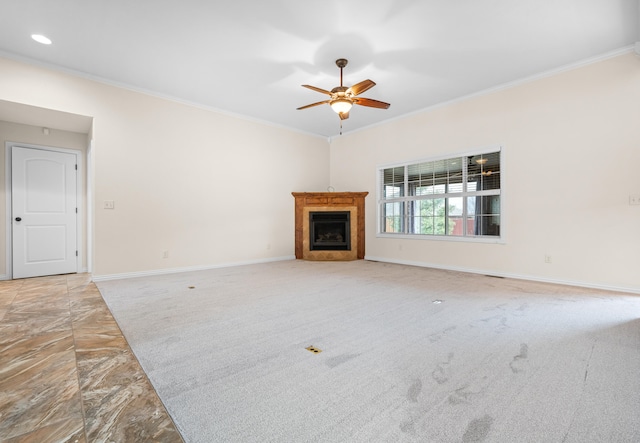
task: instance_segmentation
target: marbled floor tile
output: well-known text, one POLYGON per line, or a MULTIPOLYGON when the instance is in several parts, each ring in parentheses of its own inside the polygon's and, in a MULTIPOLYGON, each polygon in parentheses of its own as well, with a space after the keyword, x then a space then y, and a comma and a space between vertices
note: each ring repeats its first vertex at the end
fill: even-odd
POLYGON ((66 279, 69 292, 73 292, 83 288, 94 286, 91 280, 91 276, 88 274, 69 274, 66 279))
POLYGON ((19 290, 15 289, 17 290, 8 290, 0 291, 0 306, 5 307, 9 307, 17 295, 19 290))
POLYGON ((5 282, 0 282, 0 323, 6 314, 9 310, 14 300, 18 293, 19 285, 10 285, 2 284, 5 282))
MULTIPOLYGON (((103 414, 93 415, 91 410, 87 411, 87 417, 86 430, 89 441, 128 442, 139 442, 178 443, 183 441, 161 403, 156 399, 143 395, 138 395, 137 390, 131 386, 120 393, 122 397, 121 402, 111 408, 105 409, 103 414)), ((144 386, 143 391, 149 390, 144 386)))
POLYGON ((112 317, 111 313, 105 303, 101 299, 93 297, 87 297, 83 298, 78 298, 70 299, 70 308, 72 313, 79 312, 85 312, 89 311, 107 317, 112 317))
POLYGON ((78 376, 81 389, 85 392, 93 393, 98 392, 110 392, 122 388, 146 378, 132 352, 128 347, 125 342, 120 342, 117 347, 79 351, 76 353, 76 357, 78 369, 78 376))
POLYGON ((65 295, 69 293, 66 283, 62 282, 57 282, 53 284, 46 284, 31 282, 23 284, 20 288, 20 291, 18 295, 22 298, 39 298, 43 296, 48 294, 53 295, 65 295))
POLYGON ((134 383, 122 389, 105 394, 99 393, 94 397, 89 393, 85 394, 84 401, 87 406, 86 413, 86 432, 89 441, 128 442, 183 442, 182 438, 175 428, 164 407, 156 397, 147 395, 150 388, 144 384, 134 383))
POLYGON ((88 274, 72 274, 64 276, 55 276, 0 282, 0 442, 24 442, 44 443, 55 442, 85 443, 90 442, 134 442, 143 441, 166 442, 183 442, 181 437, 134 356, 96 286, 92 283, 88 274))
POLYGON ((37 293, 37 290, 35 290, 26 292, 20 291, 14 299, 12 305, 28 306, 32 306, 36 309, 41 310, 46 310, 50 308, 59 308, 65 306, 65 302, 67 303, 66 307, 68 308, 68 294, 63 291, 47 292, 37 293))
POLYGON ((34 284, 28 285, 26 284, 20 288, 20 292, 18 295, 18 299, 37 299, 49 296, 58 296, 62 295, 66 296, 68 292, 66 284, 62 283, 55 283, 57 284, 43 285, 38 285, 34 284))
POLYGON ((82 418, 76 418, 63 420, 37 429, 33 431, 6 440, 6 443, 52 443, 56 442, 75 443, 86 443, 87 441, 84 432, 84 422, 82 418))
POLYGON ((76 289, 69 293, 69 298, 71 302, 80 302, 88 300, 94 300, 104 302, 99 292, 93 283, 92 285, 81 289, 76 289))
POLYGON ((96 298, 104 301, 98 289, 93 282, 91 282, 85 285, 81 285, 69 290, 69 299, 96 298))
POLYGON ((2 389, 0 396, 0 415, 3 419, 0 423, 0 440, 24 434, 65 419, 82 419, 81 399, 75 363, 73 359, 66 358, 59 355, 53 355, 51 360, 56 362, 53 368, 43 368, 33 367, 33 380, 21 389, 2 389))
POLYGON ((0 299, 6 294, 15 294, 24 284, 23 280, 5 280, 0 282, 0 299))
POLYGON ((44 298, 41 300, 19 300, 17 296, 11 305, 10 312, 23 312, 37 315, 47 314, 62 315, 69 314, 69 299, 61 297, 54 297, 44 298))
MULTIPOLYGON (((76 338, 84 342, 86 338, 91 338, 91 334, 95 334, 97 338, 104 339, 104 336, 118 336, 123 338, 122 333, 117 323, 104 303, 99 300, 93 300, 80 304, 74 304, 71 314, 72 322, 76 338)), ((86 345, 82 343, 81 347, 86 350, 86 345)))
POLYGON ((60 331, 71 331, 71 321, 69 311, 60 310, 43 313, 23 312, 17 312, 11 309, 5 315, 0 323, 0 337, 11 334, 38 335, 49 332, 60 331))
POLYGON ((107 307, 99 300, 91 298, 84 299, 78 299, 70 300, 71 314, 73 323, 85 323, 94 320, 100 320, 104 321, 109 320, 113 320, 113 317, 107 307))
POLYGON ((75 333, 75 342, 76 350, 82 357, 86 357, 88 353, 94 354, 99 352, 110 351, 126 351, 129 347, 124 337, 117 331, 103 331, 99 332, 91 331, 81 331, 75 333))
POLYGON ((135 441, 178 442, 182 441, 167 413, 134 356, 127 346, 125 349, 107 349, 78 352, 78 368, 85 414, 87 438, 91 441, 135 441))
POLYGON ((3 337, 3 341, 0 345, 0 390, 16 389, 20 387, 20 380, 24 379, 34 383, 41 382, 53 372, 55 378, 55 372, 59 366, 70 364, 75 365, 74 339, 70 331, 58 331, 45 334, 30 336, 19 335, 12 337, 3 337))
POLYGON ((92 333, 104 333, 114 335, 122 335, 122 334, 114 318, 111 316, 109 312, 99 308, 93 310, 89 309, 78 310, 74 309, 72 313, 72 321, 74 333, 80 335, 85 336, 92 333))

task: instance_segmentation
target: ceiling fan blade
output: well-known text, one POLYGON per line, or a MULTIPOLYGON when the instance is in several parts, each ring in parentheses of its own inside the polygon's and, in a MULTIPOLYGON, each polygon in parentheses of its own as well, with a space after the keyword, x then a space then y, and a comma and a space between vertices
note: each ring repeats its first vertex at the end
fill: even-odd
POLYGON ((324 104, 329 103, 329 100, 325 100, 325 101, 318 102, 307 105, 297 108, 297 110, 307 109, 308 108, 324 104))
POLYGON ((339 116, 341 120, 345 120, 349 118, 349 112, 341 112, 343 113, 339 113, 339 116))
POLYGON ((303 87, 319 92, 327 95, 331 95, 331 92, 314 86, 308 85, 302 85, 303 87))
POLYGON ((350 87, 348 91, 350 91, 353 96, 356 96, 366 91, 376 85, 376 83, 371 80, 367 79, 350 87))
POLYGON ((388 103, 372 99, 364 98, 354 98, 353 101, 354 103, 359 105, 364 106, 383 109, 388 109, 391 105, 388 103))

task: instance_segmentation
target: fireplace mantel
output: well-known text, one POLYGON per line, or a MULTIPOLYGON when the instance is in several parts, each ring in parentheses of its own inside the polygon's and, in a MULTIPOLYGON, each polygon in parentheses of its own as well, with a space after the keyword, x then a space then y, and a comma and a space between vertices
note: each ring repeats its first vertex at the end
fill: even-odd
POLYGON ((365 198, 369 192, 292 192, 295 199, 295 255, 297 259, 318 260, 348 260, 363 259, 365 254, 365 198), (310 251, 309 246, 309 212, 321 212, 324 211, 349 211, 351 215, 351 251, 310 251))

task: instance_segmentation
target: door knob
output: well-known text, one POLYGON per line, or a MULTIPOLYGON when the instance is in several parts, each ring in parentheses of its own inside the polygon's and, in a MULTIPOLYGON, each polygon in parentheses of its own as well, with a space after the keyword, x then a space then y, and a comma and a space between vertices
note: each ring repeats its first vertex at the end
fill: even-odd
POLYGON ((17 217, 16 216, 15 221, 19 222, 23 219, 21 217, 17 217))

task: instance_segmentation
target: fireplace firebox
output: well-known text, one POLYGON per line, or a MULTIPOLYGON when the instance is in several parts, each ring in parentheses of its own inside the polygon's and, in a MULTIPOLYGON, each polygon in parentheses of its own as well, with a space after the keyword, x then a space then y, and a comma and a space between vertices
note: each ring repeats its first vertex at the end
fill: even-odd
POLYGON ((350 211, 324 211, 320 212, 309 212, 309 249, 313 251, 347 251, 351 250, 350 215, 350 211))

